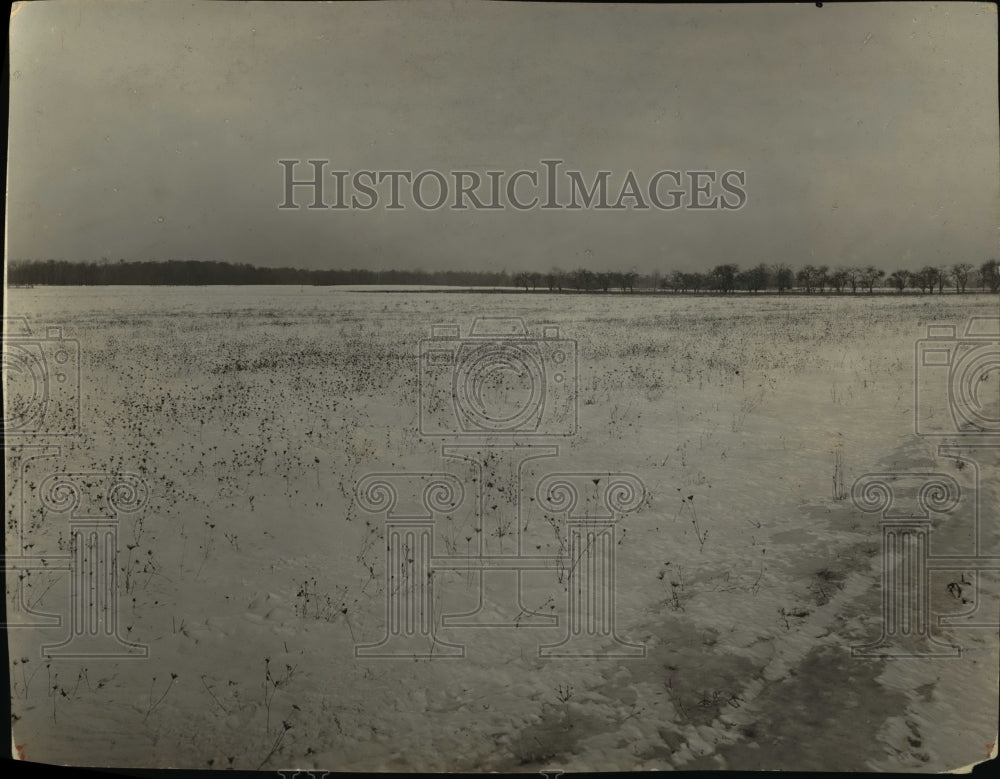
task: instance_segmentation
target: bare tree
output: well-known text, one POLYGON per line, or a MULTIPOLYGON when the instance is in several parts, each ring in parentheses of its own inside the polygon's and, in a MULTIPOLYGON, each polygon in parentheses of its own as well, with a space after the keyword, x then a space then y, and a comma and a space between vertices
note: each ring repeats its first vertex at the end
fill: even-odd
POLYGON ((882 270, 868 264, 860 273, 860 283, 864 285, 867 289, 869 294, 873 294, 873 288, 876 282, 885 277, 886 273, 882 270))
POLYGON ((815 283, 820 293, 823 293, 830 280, 829 273, 829 267, 825 265, 821 265, 816 268, 815 283))
POLYGON ((792 288, 794 281, 794 275, 791 269, 786 264, 777 264, 772 269, 772 275, 779 294, 792 288))
POLYGON ((935 269, 935 279, 937 283, 939 294, 943 294, 943 290, 950 279, 951 275, 949 270, 945 266, 940 266, 935 269))
POLYGON ((887 280, 891 286, 895 287, 899 293, 902 293, 911 281, 911 273, 905 270, 898 270, 890 274, 887 280))
POLYGON ((938 281, 938 273, 936 268, 932 266, 926 266, 915 275, 916 281, 922 292, 927 292, 933 295, 933 291, 938 281))
POLYGON ((991 259, 982 264, 980 268, 980 278, 982 287, 993 293, 1000 291, 1000 262, 995 259, 991 259))
POLYGON ((738 274, 739 284, 749 292, 755 293, 767 287, 770 277, 770 273, 766 265, 761 263, 754 267, 746 270, 738 274))
POLYGON ((846 279, 851 288, 852 294, 856 294, 858 286, 862 283, 864 269, 854 266, 853 266, 842 269, 842 272, 846 275, 846 279))
POLYGON ((572 279, 574 286, 577 290, 588 291, 592 288, 595 280, 595 274, 589 270, 584 268, 580 268, 572 273, 572 279))
POLYGON ((716 266, 710 274, 714 288, 724 293, 730 293, 734 291, 736 283, 736 277, 739 272, 739 266, 735 264, 730 263, 716 266))
POLYGON ((838 294, 842 294, 849 281, 849 275, 846 269, 841 268, 836 270, 830 275, 829 280, 832 287, 836 290, 838 294))
POLYGON ((799 270, 796 274, 796 279, 800 285, 805 288, 806 293, 811 293, 816 283, 817 274, 817 270, 815 266, 808 264, 799 270))
POLYGON ((955 263, 951 269, 951 275, 955 282, 956 292, 960 294, 965 292, 969 277, 973 267, 970 263, 955 263))

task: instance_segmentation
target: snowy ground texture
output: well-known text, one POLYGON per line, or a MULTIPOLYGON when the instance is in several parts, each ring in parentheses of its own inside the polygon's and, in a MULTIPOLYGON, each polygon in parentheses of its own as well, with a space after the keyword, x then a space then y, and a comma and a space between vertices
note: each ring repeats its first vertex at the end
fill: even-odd
MULTIPOLYGON (((997 737, 998 576, 969 557, 998 555, 998 448, 937 449, 966 439, 919 436, 914 427, 915 346, 930 324, 964 325, 970 316, 998 316, 995 296, 736 297, 527 295, 225 287, 10 290, 7 315, 27 316, 36 337, 53 325, 80 344, 81 435, 48 439, 54 450, 29 450, 6 439, 8 558, 7 606, 10 638, 13 753, 27 760, 96 766, 267 769, 504 771, 662 769, 949 770, 987 759, 997 737), (442 456, 444 440, 419 433, 418 346, 436 323, 456 323, 463 333, 481 316, 522 317, 534 337, 549 325, 576 342, 578 433, 562 438, 469 439, 485 452, 475 463, 442 456), (368 473, 452 473, 465 493, 434 515, 434 555, 516 554, 518 523, 522 551, 563 562, 523 573, 517 627, 455 627, 443 619, 475 608, 481 580, 486 582, 479 620, 506 624, 514 572, 422 571, 433 584, 432 621, 439 642, 464 647, 464 657, 356 658, 355 646, 378 643, 386 633, 386 518, 359 505, 354 486, 368 473), (854 657, 850 648, 876 642, 883 628, 882 516, 860 510, 850 496, 854 480, 866 473, 945 475, 958 500, 932 504, 930 556, 962 556, 927 573, 932 646, 960 646, 958 656, 854 657), (613 526, 615 629, 622 642, 645 647, 645 656, 539 657, 538 646, 560 643, 568 624, 567 591, 584 573, 570 561, 565 518, 547 510, 535 485, 548 473, 632 474, 645 485, 645 497, 613 526), (137 512, 118 514, 116 550, 79 551, 70 526, 85 524, 42 496, 51 473, 137 473, 148 498, 137 512), (72 633, 70 556, 103 554, 118 570, 105 580, 115 596, 87 594, 103 582, 81 579, 79 599, 103 602, 101 630, 117 617, 120 642, 148 648, 148 657, 64 657, 50 648, 72 633), (560 447, 518 474, 499 443, 560 447), (61 616, 60 626, 39 626, 40 614, 61 616)), ((931 365, 929 428, 948 431, 948 367, 931 365)), ((897 515, 919 514, 917 476, 898 479, 897 515)), ((978 402, 996 419, 996 361, 976 386, 978 402)))

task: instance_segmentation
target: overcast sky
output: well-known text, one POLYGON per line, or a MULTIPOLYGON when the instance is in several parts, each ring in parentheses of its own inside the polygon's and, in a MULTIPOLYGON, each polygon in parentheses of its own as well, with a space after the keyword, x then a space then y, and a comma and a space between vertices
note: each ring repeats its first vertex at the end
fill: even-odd
POLYGON ((998 255, 1000 212, 996 9, 988 4, 919 3, 683 6, 435 2, 334 3, 56 2, 23 4, 12 18, 7 258, 210 259, 312 268, 634 268, 641 271, 706 268, 721 263, 873 264, 887 269, 982 260, 998 255), (540 160, 552 158, 588 176, 609 169, 613 197, 630 169, 643 184, 659 170, 745 170, 747 203, 739 210, 403 210, 278 210, 285 192, 281 159, 326 159, 337 170, 542 170, 540 160))

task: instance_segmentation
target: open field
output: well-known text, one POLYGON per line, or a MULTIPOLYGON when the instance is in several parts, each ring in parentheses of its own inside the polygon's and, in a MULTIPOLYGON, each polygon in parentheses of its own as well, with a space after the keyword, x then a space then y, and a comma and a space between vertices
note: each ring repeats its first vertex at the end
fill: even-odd
MULTIPOLYGON (((7 316, 27 316, 36 336, 52 325, 80 343, 81 435, 47 440, 59 450, 7 449, 7 551, 32 559, 6 575, 8 622, 38 620, 23 609, 64 616, 62 627, 19 627, 9 632, 14 743, 28 760, 82 764, 189 768, 496 771, 669 769, 946 770, 986 759, 997 736, 998 574, 956 564, 929 574, 934 638, 962 649, 961 657, 852 657, 851 647, 874 642, 882 632, 882 539, 878 513, 861 513, 849 495, 855 479, 867 473, 945 473, 961 488, 956 507, 933 514, 933 554, 972 555, 976 505, 982 514, 979 554, 998 556, 996 448, 939 455, 939 439, 914 433, 914 345, 932 323, 963 326, 970 316, 998 316, 996 296, 716 298, 383 293, 312 287, 38 288, 9 291, 7 316), (421 434, 418 350, 434 324, 456 323, 465 337, 475 317, 522 317, 535 338, 549 325, 576 344, 577 381, 545 386, 555 428, 578 416, 575 435, 447 439, 421 434), (557 561, 520 574, 520 603, 532 613, 510 613, 511 575, 458 570, 417 571, 433 580, 432 621, 441 644, 464 647, 464 657, 405 658, 355 657, 355 646, 378 643, 386 633, 386 515, 364 510, 354 488, 368 473, 451 473, 465 488, 434 513, 434 556, 530 555, 557 561), (148 648, 148 657, 44 658, 40 648, 63 640, 70 622, 70 573, 54 570, 73 549, 67 518, 41 496, 49 473, 138 473, 149 495, 141 510, 120 516, 113 586, 120 638, 148 648), (563 521, 540 486, 551 471, 597 480, 622 472, 641 480, 646 490, 613 527, 615 630, 624 643, 645 646, 645 657, 539 657, 538 646, 559 644, 568 625, 567 594, 582 575, 563 521), (485 598, 477 617, 506 627, 456 627, 443 618, 475 610, 482 580, 485 598), (559 447, 518 470, 512 452, 499 444, 559 447), (469 460, 443 454, 442 444, 467 443, 469 460), (941 615, 960 615, 949 628, 936 624, 941 615)), ((1000 402, 995 363, 979 395, 985 405, 1000 402)), ((942 391, 933 425, 952 427, 942 391)), ((581 492, 581 514, 595 517, 599 506, 581 492)), ((553 378, 550 352, 542 346, 546 383, 553 378)))

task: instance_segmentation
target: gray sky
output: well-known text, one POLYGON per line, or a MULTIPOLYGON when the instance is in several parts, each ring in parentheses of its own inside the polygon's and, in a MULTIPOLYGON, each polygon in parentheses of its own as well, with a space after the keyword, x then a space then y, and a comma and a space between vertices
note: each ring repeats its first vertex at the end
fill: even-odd
POLYGON ((210 259, 301 267, 464 268, 633 267, 641 271, 704 268, 720 263, 873 264, 887 269, 987 259, 998 254, 1000 214, 1000 144, 997 117, 997 15, 993 5, 911 3, 798 5, 630 6, 464 2, 305 3, 57 2, 23 4, 11 22, 11 104, 7 218, 8 258, 210 259), (739 211, 395 210, 279 210, 285 181, 278 159, 327 159, 338 170, 539 170, 541 159, 558 158, 590 179, 599 169, 611 170, 612 200, 630 169, 643 185, 657 170, 745 170, 747 202, 739 211))

